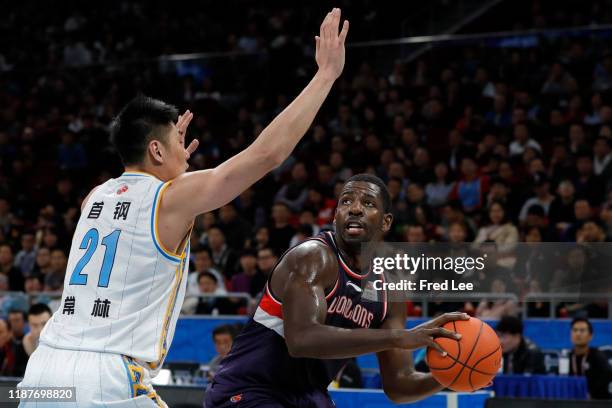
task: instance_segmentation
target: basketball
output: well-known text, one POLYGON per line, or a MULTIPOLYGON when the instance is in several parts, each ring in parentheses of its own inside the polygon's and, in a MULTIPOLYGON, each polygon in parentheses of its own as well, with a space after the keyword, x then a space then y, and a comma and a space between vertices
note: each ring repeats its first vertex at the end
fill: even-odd
POLYGON ((502 358, 502 353, 499 338, 493 329, 487 324, 479 319, 472 317, 468 320, 450 322, 441 327, 461 334, 462 338, 458 341, 447 338, 436 338, 435 340, 448 354, 444 357, 436 350, 430 347, 427 350, 427 363, 434 378, 442 385, 454 391, 471 392, 489 385, 500 369, 502 358))

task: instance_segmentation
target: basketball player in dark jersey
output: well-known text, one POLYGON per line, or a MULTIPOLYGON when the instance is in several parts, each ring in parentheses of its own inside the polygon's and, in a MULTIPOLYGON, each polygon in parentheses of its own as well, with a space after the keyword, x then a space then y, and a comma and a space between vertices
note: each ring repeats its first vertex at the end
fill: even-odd
POLYGON ((345 184, 340 196, 334 220, 335 232, 327 231, 290 249, 281 257, 269 278, 257 311, 234 341, 231 351, 222 362, 219 370, 208 388, 205 404, 207 408, 245 407, 274 408, 292 407, 305 408, 334 407, 326 388, 349 358, 369 353, 377 353, 384 391, 393 402, 408 402, 422 399, 443 389, 429 374, 415 372, 410 350, 431 346, 445 353, 432 339, 439 336, 457 340, 460 335, 439 327, 449 321, 469 319, 464 313, 448 313, 410 330, 405 329, 406 307, 403 302, 387 303, 385 295, 379 303, 362 299, 364 279, 373 279, 370 273, 361 273, 361 244, 365 242, 381 242, 392 223, 389 194, 384 183, 375 176, 363 174, 351 177, 345 184))

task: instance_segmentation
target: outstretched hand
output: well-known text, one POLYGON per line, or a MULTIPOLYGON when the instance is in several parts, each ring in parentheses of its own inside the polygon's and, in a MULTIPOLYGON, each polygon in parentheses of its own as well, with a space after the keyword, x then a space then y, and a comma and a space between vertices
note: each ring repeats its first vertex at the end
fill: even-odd
POLYGON ((345 48, 344 46, 349 27, 349 21, 345 20, 340 31, 341 12, 339 8, 335 8, 327 14, 321 25, 319 36, 315 36, 316 46, 316 54, 315 58, 320 72, 330 75, 334 80, 338 78, 342 72, 345 61, 345 48))
MULTIPOLYGON (((186 135, 187 129, 190 123, 193 118, 193 113, 188 110, 182 115, 179 115, 176 126, 180 135, 184 137, 186 135)), ((199 142, 197 139, 193 139, 186 149, 187 160, 194 151, 198 148, 199 142)))

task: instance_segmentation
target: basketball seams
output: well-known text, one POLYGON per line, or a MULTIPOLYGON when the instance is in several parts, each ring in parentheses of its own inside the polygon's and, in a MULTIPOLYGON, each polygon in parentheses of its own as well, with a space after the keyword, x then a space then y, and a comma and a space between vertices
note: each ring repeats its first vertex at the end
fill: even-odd
MULTIPOLYGON (((478 333, 471 350, 469 354, 466 359, 466 363, 470 359, 477 345, 481 334, 483 330, 484 323, 480 320, 480 325, 478 333)), ((466 367, 465 365, 461 364, 462 366, 458 374, 457 374, 453 380, 447 387, 451 387, 458 379, 461 375, 466 367)))
MULTIPOLYGON (((474 371, 479 374, 486 375, 494 375, 497 373, 490 373, 477 369, 473 366, 470 366, 465 363, 462 362, 456 358, 449 355, 446 355, 455 361, 455 363, 456 363, 464 367, 474 371)), ((449 368, 447 368, 428 367, 431 369, 429 370, 440 371, 444 371, 448 369, 449 368)), ((488 357, 498 351, 500 347, 498 345, 498 348, 494 351, 488 355, 482 358, 483 359, 488 357)), ((479 363, 482 360, 478 360, 479 363)))
MULTIPOLYGON (((447 356, 451 357, 453 361, 451 365, 447 367, 440 368, 436 367, 432 367, 428 365, 430 369, 439 370, 446 370, 450 369, 455 366, 455 364, 459 362, 458 359, 461 355, 461 342, 457 340, 458 348, 458 352, 457 359, 453 358, 447 352, 447 356)), ((454 332, 457 332, 455 321, 452 321, 453 329, 454 332)))
POLYGON ((468 379, 471 387, 474 388, 473 384, 472 383, 472 376, 473 372, 476 372, 482 374, 491 375, 495 376, 495 373, 485 373, 478 370, 476 368, 482 361, 488 358, 496 353, 501 349, 501 345, 499 345, 494 351, 482 357, 478 360, 476 361, 472 367, 470 367, 471 369, 468 379))

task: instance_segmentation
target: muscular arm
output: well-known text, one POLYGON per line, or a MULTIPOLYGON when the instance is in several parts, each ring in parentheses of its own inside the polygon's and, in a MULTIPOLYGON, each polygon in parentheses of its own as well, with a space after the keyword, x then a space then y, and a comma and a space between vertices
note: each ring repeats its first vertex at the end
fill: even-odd
POLYGON ((304 357, 324 359, 347 358, 396 347, 402 330, 346 329, 324 325, 328 306, 325 297, 325 288, 333 286, 337 278, 338 268, 336 258, 329 248, 320 242, 306 242, 297 247, 285 256, 275 271, 275 277, 282 275, 288 276, 281 296, 283 303, 284 334, 289 352, 293 357, 304 357))
MULTIPOLYGON (((403 403, 417 401, 438 392, 444 388, 428 373, 418 373, 414 368, 411 351, 395 348, 377 353, 384 392, 394 403, 403 403)), ((406 308, 404 303, 391 303, 389 310, 389 315, 382 327, 384 329, 402 329, 405 327, 406 315, 406 308)))
POLYGON ((306 132, 331 89, 332 85, 342 71, 344 64, 344 43, 348 30, 347 21, 339 34, 340 11, 337 9, 327 15, 321 26, 320 36, 317 40, 316 58, 319 70, 310 82, 291 104, 285 109, 264 129, 256 140, 245 150, 213 169, 191 172, 178 177, 167 190, 161 210, 165 213, 174 214, 175 221, 189 222, 197 215, 213 210, 229 202, 254 183, 285 160, 306 132))
POLYGON ((325 298, 325 289, 333 286, 337 278, 338 268, 336 257, 328 247, 321 243, 313 241, 296 247, 285 256, 275 271, 272 280, 273 291, 281 296, 285 338, 289 353, 293 357, 326 359, 347 358, 395 348, 414 349, 428 345, 438 347, 432 336, 442 336, 454 338, 454 333, 440 328, 422 327, 418 329, 408 330, 399 325, 378 329, 347 329, 325 325, 328 304, 325 298), (275 285, 275 280, 285 277, 284 284, 275 285), (280 292, 276 288, 281 287, 280 292))

